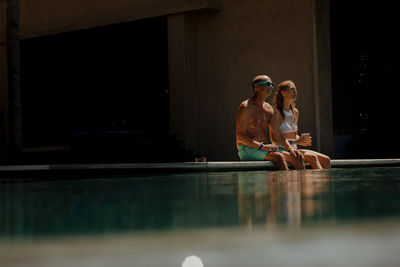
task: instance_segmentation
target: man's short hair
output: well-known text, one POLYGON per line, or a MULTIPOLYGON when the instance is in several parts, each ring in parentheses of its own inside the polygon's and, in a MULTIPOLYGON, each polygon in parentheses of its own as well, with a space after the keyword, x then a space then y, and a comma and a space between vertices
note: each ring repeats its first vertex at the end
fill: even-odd
POLYGON ((254 85, 259 82, 263 82, 265 80, 263 79, 255 79, 254 81, 253 79, 252 86, 253 90, 254 89, 254 85))
POLYGON ((270 78, 266 75, 258 75, 254 77, 252 83, 252 88, 255 89, 254 86, 256 83, 265 81, 266 78, 264 77, 270 78), (262 79, 261 76, 264 76, 262 79))

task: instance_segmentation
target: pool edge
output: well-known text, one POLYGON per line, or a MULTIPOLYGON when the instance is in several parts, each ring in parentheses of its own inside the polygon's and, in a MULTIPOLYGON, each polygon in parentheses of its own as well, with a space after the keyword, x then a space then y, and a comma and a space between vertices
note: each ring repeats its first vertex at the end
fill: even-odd
MULTIPOLYGON (((189 162, 167 163, 120 163, 98 164, 53 164, 31 165, 4 165, 0 166, 0 179, 5 174, 20 174, 24 173, 51 172, 88 172, 92 173, 115 172, 129 172, 133 173, 138 172, 144 173, 151 172, 196 172, 219 171, 237 171, 260 170, 276 170, 275 166, 272 162, 254 161, 217 161, 213 162, 189 162)), ((353 159, 349 160, 340 159, 336 159, 331 161, 332 168, 374 167, 383 166, 400 166, 400 159, 353 159)))

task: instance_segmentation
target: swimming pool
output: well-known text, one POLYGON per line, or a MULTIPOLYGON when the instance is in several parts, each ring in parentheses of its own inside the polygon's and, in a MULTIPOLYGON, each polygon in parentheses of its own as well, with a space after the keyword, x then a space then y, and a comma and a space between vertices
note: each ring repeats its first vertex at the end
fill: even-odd
MULTIPOLYGON (((160 260, 163 266, 180 266, 184 254, 197 252, 188 249, 195 239, 198 253, 203 252, 205 261, 213 266, 242 266, 235 259, 248 248, 248 252, 254 259, 240 263, 246 266, 268 265, 260 248, 267 248, 279 251, 276 244, 289 251, 292 245, 304 241, 300 236, 315 237, 314 241, 308 244, 310 250, 320 250, 324 240, 332 240, 338 244, 327 249, 343 248, 351 244, 361 246, 370 235, 371 231, 378 234, 372 240, 392 245, 400 245, 400 231, 397 225, 400 220, 400 167, 383 168, 372 168, 293 171, 286 172, 276 171, 220 172, 147 175, 102 178, 68 179, 64 177, 38 181, 30 179, 22 180, 0 180, 0 252, 0 264, 6 262, 11 266, 35 266, 38 254, 21 253, 12 258, 5 251, 21 251, 21 247, 31 251, 50 244, 65 248, 59 250, 60 267, 64 264, 62 253, 78 247, 74 242, 79 242, 86 249, 93 248, 94 255, 103 257, 109 253, 111 258, 116 257, 114 251, 98 245, 113 244, 126 253, 117 258, 127 260, 122 262, 115 259, 115 266, 125 266, 126 262, 132 262, 132 266, 154 266, 158 264, 153 255, 161 255, 170 249, 175 249, 166 256, 172 261, 160 260), (354 235, 354 239, 348 239, 348 233, 354 235), (146 252, 140 253, 144 247, 148 246, 146 252), (206 247, 214 248, 205 253, 206 247), (131 247, 132 251, 126 252, 127 247, 131 247), (281 240, 292 240, 289 244, 281 240), (134 252, 139 253, 130 260, 134 252), (179 263, 174 264, 174 256, 179 263), (223 261, 228 255, 230 260, 223 261), (320 239, 325 235, 328 239, 320 239)), ((84 256, 68 257, 69 264, 85 266, 84 256)), ((400 256, 386 249, 383 256, 393 261, 400 260, 400 256)), ((285 262, 271 261, 272 266, 291 266, 290 254, 285 262)), ((42 256, 37 266, 49 264, 45 252, 42 256)), ((301 261, 293 261, 294 266, 301 266, 301 261)), ((371 266, 363 261, 353 262, 371 266)), ((303 262, 311 265, 315 262, 303 262)))

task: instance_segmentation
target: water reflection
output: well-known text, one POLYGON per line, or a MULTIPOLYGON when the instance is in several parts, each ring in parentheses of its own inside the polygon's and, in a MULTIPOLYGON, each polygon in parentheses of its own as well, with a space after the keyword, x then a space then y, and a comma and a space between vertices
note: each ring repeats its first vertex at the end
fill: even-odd
POLYGON ((147 231, 243 226, 261 225, 270 229, 280 225, 294 228, 313 223, 339 223, 351 221, 400 216, 400 168, 367 168, 363 169, 346 169, 294 171, 284 172, 279 171, 217 172, 98 179, 52 180, 46 181, 0 180, 0 239, 33 238, 57 235, 95 235, 113 233, 124 233, 134 231, 147 231))
POLYGON ((315 221, 319 218, 325 220, 333 215, 329 211, 332 207, 333 203, 330 182, 331 179, 329 171, 316 171, 271 172, 267 174, 262 172, 256 173, 238 173, 238 212, 240 224, 251 226, 255 224, 265 224, 269 227, 273 227, 279 224, 286 224, 292 227, 297 227, 308 221, 315 221))
POLYGON ((70 180, 34 181, 0 181, 0 239, 28 238, 80 234, 88 234, 92 235, 138 231, 168 230, 172 229, 214 227, 237 225, 237 178, 231 175, 207 173, 187 174, 140 177, 70 180))

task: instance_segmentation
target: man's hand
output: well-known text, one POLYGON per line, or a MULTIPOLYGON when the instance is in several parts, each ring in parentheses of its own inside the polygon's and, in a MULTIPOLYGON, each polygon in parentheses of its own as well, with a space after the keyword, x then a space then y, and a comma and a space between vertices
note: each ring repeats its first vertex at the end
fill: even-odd
POLYGON ((278 151, 278 146, 277 146, 273 144, 269 144, 267 145, 263 145, 261 149, 261 150, 265 151, 276 152, 278 151))
POLYGON ((299 150, 295 149, 291 149, 290 148, 289 153, 296 158, 300 157, 301 156, 301 152, 299 150))

